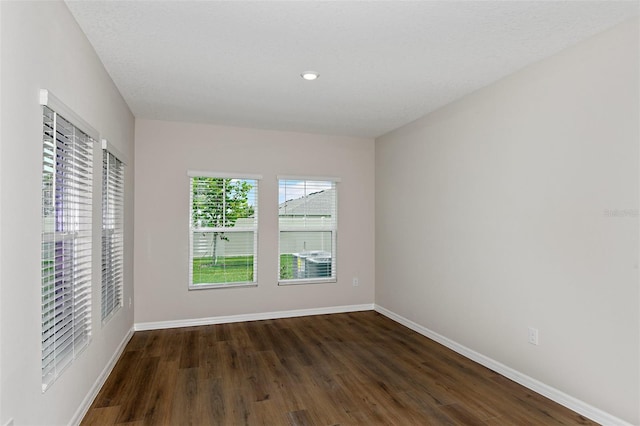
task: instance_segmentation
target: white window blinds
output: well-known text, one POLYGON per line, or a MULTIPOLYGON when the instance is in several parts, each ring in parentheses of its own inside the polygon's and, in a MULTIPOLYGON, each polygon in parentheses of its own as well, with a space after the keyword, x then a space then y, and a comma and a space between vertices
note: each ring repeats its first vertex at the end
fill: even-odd
POLYGON ((243 285, 255 285, 257 281, 258 190, 258 179, 249 176, 235 177, 208 174, 200 172, 190 172, 190 238, 189 289, 225 287, 243 285))
POLYGON ((92 250, 91 246, 93 139, 47 106, 43 106, 42 228, 42 281, 41 286, 42 308, 42 382, 43 392, 56 379, 61 372, 89 342, 91 330, 91 306, 92 250))
POLYGON ((332 282, 336 280, 337 205, 337 179, 323 178, 323 180, 298 178, 279 178, 279 284, 293 284, 309 282, 332 282))
POLYGON ((103 147, 102 196, 102 271, 101 302, 101 317, 103 322, 107 321, 122 305, 124 254, 124 163, 106 148, 106 143, 103 147))

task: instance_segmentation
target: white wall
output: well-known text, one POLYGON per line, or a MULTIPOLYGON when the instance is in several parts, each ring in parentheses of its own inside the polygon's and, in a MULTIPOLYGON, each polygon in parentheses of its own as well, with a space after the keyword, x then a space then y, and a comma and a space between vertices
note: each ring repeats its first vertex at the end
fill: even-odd
POLYGON ((126 170, 125 253, 125 300, 132 296, 133 199, 134 155, 133 149, 134 119, 121 96, 63 2, 0 2, 1 80, 0 178, 2 199, 0 214, 0 290, 2 294, 0 309, 0 390, 0 424, 4 425, 12 417, 16 425, 46 425, 69 424, 82 402, 133 324, 133 312, 125 305, 104 328, 100 320, 100 204, 101 157, 99 149, 95 150, 94 187, 95 201, 94 215, 92 340, 89 346, 79 357, 43 395, 41 388, 40 260, 41 230, 40 224, 42 147, 42 109, 38 103, 39 88, 46 88, 95 128, 131 161, 126 170))
POLYGON ((136 120, 136 184, 135 275, 136 289, 135 322, 177 321, 212 317, 374 303, 374 141, 365 139, 246 129, 218 126, 143 120, 136 120), (258 174, 263 177, 259 184, 258 287, 198 290, 188 291, 189 215, 189 191, 188 170, 258 174), (338 210, 337 283, 289 286, 277 286, 278 272, 278 194, 277 175, 330 176, 343 179, 338 185, 338 210), (356 275, 361 285, 353 288, 352 279, 356 275))
POLYGON ((638 287, 639 109, 638 20, 630 21, 523 70, 376 140, 376 303, 435 332, 626 421, 639 425, 640 297, 638 287), (540 346, 527 344, 527 326, 539 328, 540 346))
MULTIPOLYGON (((3 380, 2 365, 3 367, 2 358, 2 350, 0 350, 0 423, 4 419, 2 406, 3 396, 3 380)), ((0 322, 3 318, 2 313, 2 260, 2 244, 0 244, 0 322)), ((2 216, 3 204, 1 194, 2 194, 3 178, 2 173, 0 173, 0 241, 2 241, 2 216)), ((0 164, 2 164, 2 107, 2 102, 0 101, 0 164)), ((0 4, 0 53, 2 50, 2 12, 3 8, 0 4)), ((2 84, 2 62, 0 56, 0 99, 3 99, 2 84)), ((2 328, 0 323, 0 344, 2 341, 2 328)))

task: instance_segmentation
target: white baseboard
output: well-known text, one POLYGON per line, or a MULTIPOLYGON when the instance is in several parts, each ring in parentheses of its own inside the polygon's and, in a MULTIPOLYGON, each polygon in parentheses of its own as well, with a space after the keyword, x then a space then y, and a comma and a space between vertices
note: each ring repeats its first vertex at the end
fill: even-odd
POLYGON ((134 329, 132 327, 125 336, 97 379, 92 387, 76 411, 69 424, 76 426, 80 424, 90 407, 115 365, 134 333, 134 329))
POLYGON ((349 305, 330 307, 317 308, 260 313, 256 313, 235 315, 171 321, 147 322, 134 324, 135 331, 139 331, 186 327, 217 324, 274 319, 298 317, 305 316, 352 312, 374 310, 374 304, 364 304, 360 305, 349 305))
POLYGON ((503 364, 462 345, 435 332, 376 304, 374 308, 377 312, 437 342, 462 355, 522 385, 529 389, 550 399, 600 424, 610 426, 632 426, 631 424, 552 387, 515 370, 503 364))

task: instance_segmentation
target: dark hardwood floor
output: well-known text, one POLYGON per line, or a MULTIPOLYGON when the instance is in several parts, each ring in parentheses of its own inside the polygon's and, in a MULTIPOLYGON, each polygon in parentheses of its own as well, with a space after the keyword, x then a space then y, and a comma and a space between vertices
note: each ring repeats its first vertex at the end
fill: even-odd
POLYGON ((83 420, 83 425, 367 425, 550 425, 595 424, 589 420, 477 364, 373 311, 261 321, 142 332, 136 332, 83 420))

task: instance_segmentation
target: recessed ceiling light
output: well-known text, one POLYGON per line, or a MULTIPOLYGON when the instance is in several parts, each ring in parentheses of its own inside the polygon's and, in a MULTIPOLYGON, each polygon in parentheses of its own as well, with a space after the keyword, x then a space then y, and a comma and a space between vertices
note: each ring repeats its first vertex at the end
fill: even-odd
POLYGON ((319 73, 314 71, 306 71, 301 74, 301 77, 306 80, 311 81, 316 79, 319 77, 319 73))

